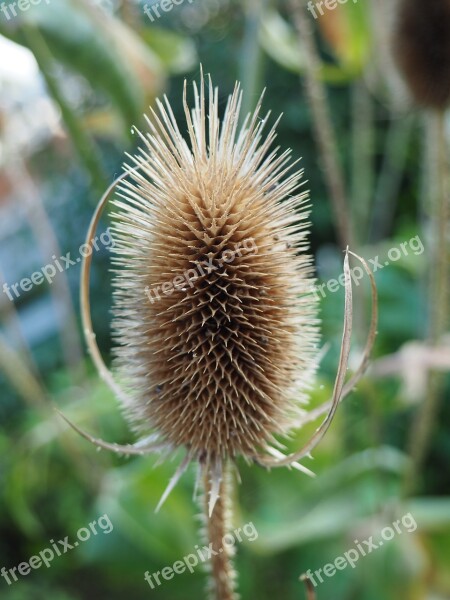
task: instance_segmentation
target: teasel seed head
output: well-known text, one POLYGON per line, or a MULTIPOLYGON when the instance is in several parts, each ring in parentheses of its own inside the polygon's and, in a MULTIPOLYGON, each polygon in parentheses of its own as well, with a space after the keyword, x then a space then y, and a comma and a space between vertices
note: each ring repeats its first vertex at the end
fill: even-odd
POLYGON ((189 110, 184 86, 184 108, 190 144, 185 142, 168 101, 158 103, 159 114, 152 110, 148 134, 138 132, 143 146, 127 168, 129 180, 122 183, 115 202, 114 225, 114 321, 116 366, 127 386, 126 412, 140 433, 157 432, 159 441, 173 448, 186 447, 188 459, 196 459, 220 480, 223 461, 242 456, 250 461, 275 442, 275 436, 289 434, 297 420, 315 369, 318 333, 311 258, 307 253, 308 216, 307 193, 299 191, 302 176, 290 159, 290 153, 272 150, 276 125, 265 134, 268 117, 260 118, 261 102, 238 129, 242 93, 238 84, 229 99, 222 122, 219 116, 218 90, 210 82, 207 100, 203 76, 199 91, 194 83, 195 107, 189 110))
POLYGON ((393 40, 395 57, 399 67, 414 99, 421 106, 434 109, 444 109, 450 101, 450 0, 399 0, 399 5, 393 40))

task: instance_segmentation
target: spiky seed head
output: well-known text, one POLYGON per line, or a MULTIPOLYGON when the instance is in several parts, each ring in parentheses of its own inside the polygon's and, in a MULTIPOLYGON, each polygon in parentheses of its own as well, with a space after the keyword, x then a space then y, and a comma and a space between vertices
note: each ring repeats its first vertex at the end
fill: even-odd
POLYGON ((400 0, 393 40, 396 59, 400 69, 415 101, 420 105, 428 108, 441 109, 445 108, 450 102, 450 0, 400 0))
POLYGON ((289 151, 280 154, 271 148, 275 135, 275 125, 266 135, 263 131, 269 116, 260 119, 261 103, 237 130, 242 94, 238 85, 228 101, 222 122, 219 117, 218 92, 209 81, 209 100, 205 98, 203 77, 200 92, 194 84, 195 106, 191 112, 187 105, 185 85, 184 104, 189 144, 183 138, 168 101, 158 103, 159 114, 152 110, 148 134, 139 133, 143 146, 138 155, 131 157, 130 180, 123 184, 115 201, 114 226, 115 232, 114 329, 117 342, 116 363, 129 387, 128 413, 140 432, 154 430, 173 447, 185 446, 190 456, 211 465, 225 458, 241 455, 249 458, 272 442, 276 434, 288 434, 298 413, 315 366, 317 341, 316 304, 313 288, 311 257, 304 252, 308 249, 307 193, 298 193, 302 172, 292 169, 289 151))

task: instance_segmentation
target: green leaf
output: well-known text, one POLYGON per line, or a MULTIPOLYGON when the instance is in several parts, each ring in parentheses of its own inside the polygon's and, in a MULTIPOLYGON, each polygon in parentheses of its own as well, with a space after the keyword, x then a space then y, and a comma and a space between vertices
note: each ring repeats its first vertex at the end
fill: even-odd
MULTIPOLYGON (((269 9, 263 16, 261 21, 260 42, 264 49, 270 57, 284 68, 292 72, 300 74, 304 73, 305 58, 302 54, 298 36, 294 29, 284 20, 278 12, 269 9)), ((319 74, 321 79, 330 83, 342 83, 352 79, 356 75, 353 65, 344 64, 338 65, 323 62, 319 74)))
POLYGON ((426 498, 418 498, 411 500, 408 504, 408 508, 417 522, 420 531, 426 530, 427 532, 435 530, 442 534, 444 528, 450 530, 450 498, 438 498, 428 497, 426 498))
POLYGON ((167 70, 172 74, 179 74, 193 69, 197 62, 197 55, 194 42, 190 39, 165 29, 154 27, 149 28, 141 33, 141 37, 152 50, 159 58, 167 70))
POLYGON ((94 89, 100 90, 107 95, 118 110, 128 131, 133 124, 139 121, 147 103, 148 97, 159 92, 163 82, 163 69, 159 59, 135 32, 113 17, 85 3, 77 4, 70 0, 60 0, 50 6, 42 4, 20 15, 15 24, 15 28, 0 28, 4 34, 22 45, 27 45, 21 31, 21 21, 37 28, 44 39, 53 57, 75 72, 85 77, 94 89))
POLYGON ((363 69, 368 59, 371 46, 371 28, 369 22, 367 3, 360 3, 346 2, 327 12, 324 17, 319 18, 318 22, 333 54, 341 66, 350 73, 359 74, 363 69), (334 44, 326 34, 327 29, 333 33, 334 44))

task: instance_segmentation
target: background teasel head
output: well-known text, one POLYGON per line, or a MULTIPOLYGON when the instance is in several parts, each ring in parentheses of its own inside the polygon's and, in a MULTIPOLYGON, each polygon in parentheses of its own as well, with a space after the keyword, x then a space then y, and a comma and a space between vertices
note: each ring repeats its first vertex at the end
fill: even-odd
POLYGON ((450 100, 450 0, 429 0, 425 3, 421 0, 399 0, 399 3, 393 37, 394 52, 399 67, 414 99, 420 105, 427 108, 442 109, 446 107, 450 100))
POLYGON ((274 435, 288 433, 298 418, 300 405, 314 369, 318 339, 315 295, 310 293, 313 283, 311 257, 304 252, 307 248, 307 193, 297 193, 302 172, 293 170, 288 151, 280 155, 270 149, 275 136, 275 127, 263 136, 268 117, 260 119, 261 101, 238 133, 241 93, 238 85, 230 98, 221 124, 219 119, 218 92, 210 83, 208 105, 202 80, 200 93, 194 85, 195 107, 191 114, 184 100, 190 147, 185 142, 167 101, 149 121, 150 133, 140 136, 144 147, 128 169, 130 181, 122 183, 114 217, 116 273, 114 287, 116 353, 118 370, 129 383, 127 411, 140 432, 157 431, 158 441, 172 448, 185 447, 189 458, 197 460, 220 477, 224 460, 241 456, 250 460, 274 442, 274 435))

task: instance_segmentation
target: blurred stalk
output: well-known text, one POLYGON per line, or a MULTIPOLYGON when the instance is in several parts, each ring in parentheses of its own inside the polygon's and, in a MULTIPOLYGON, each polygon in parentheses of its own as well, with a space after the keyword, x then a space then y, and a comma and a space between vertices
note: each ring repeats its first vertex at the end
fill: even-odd
POLYGON ((319 52, 315 42, 313 29, 306 11, 307 0, 289 0, 293 19, 299 34, 299 42, 301 49, 305 56, 305 76, 306 92, 313 120, 316 138, 322 162, 322 166, 332 205, 339 244, 343 248, 353 245, 353 240, 343 172, 339 161, 337 141, 331 118, 331 113, 326 88, 320 78, 320 61, 319 52))
POLYGON ((56 77, 52 75, 53 59, 51 53, 45 41, 38 28, 24 21, 22 25, 22 30, 30 49, 33 53, 45 81, 49 94, 60 108, 62 118, 78 156, 91 178, 91 182, 97 193, 102 193, 108 184, 107 178, 98 152, 94 143, 87 133, 61 91, 56 77))
MULTIPOLYGON (((40 382, 40 374, 27 341, 23 335, 19 316, 14 302, 10 300, 5 295, 0 297, 0 318, 6 325, 12 329, 13 337, 18 348, 18 352, 35 378, 40 382)), ((6 281, 1 270, 0 271, 0 286, 3 290, 3 286, 6 281)))
POLYGON ((253 111, 259 99, 263 85, 264 65, 264 55, 259 41, 259 37, 261 25, 261 17, 268 4, 268 0, 245 0, 244 4, 245 16, 244 38, 242 43, 240 63, 240 81, 242 82, 243 94, 243 104, 240 118, 242 123, 248 113, 253 111))
MULTIPOLYGON (((430 163, 433 168, 428 172, 432 190, 430 211, 431 221, 429 280, 429 330, 428 339, 431 346, 436 348, 441 337, 448 329, 450 271, 450 244, 449 235, 450 216, 448 148, 445 127, 445 110, 428 115, 429 138, 436 150, 436 160, 430 163)), ((409 451, 411 458, 411 464, 406 476, 404 484, 405 495, 413 493, 418 484, 418 479, 427 455, 436 424, 440 404, 445 388, 445 374, 429 371, 428 394, 419 408, 411 429, 409 443, 409 451)))
POLYGON ((139 3, 134 0, 122 0, 121 8, 120 12, 123 22, 130 27, 135 31, 139 31, 143 28, 141 19, 140 18, 140 7, 139 3))
MULTIPOLYGON (((368 228, 371 204, 373 200, 374 176, 374 125, 373 102, 364 80, 358 79, 353 84, 351 88, 352 116, 351 165, 351 214, 352 230, 355 236, 354 242, 359 248, 367 242, 368 228)), ((364 343, 365 324, 367 320, 367 301, 355 302, 354 313, 354 333, 356 342, 361 345, 364 343)), ((345 410, 350 418, 350 406, 345 403, 345 410)), ((361 296, 365 295, 362 288, 357 293, 361 296)))
POLYGON ((375 93, 380 101, 390 110, 392 114, 403 115, 405 110, 405 104, 407 100, 405 93, 404 84, 401 80, 393 57, 392 46, 392 27, 396 19, 396 9, 398 2, 390 0, 368 0, 368 14, 372 27, 373 45, 372 55, 368 67, 375 77, 375 93), (381 95, 377 94, 378 89, 381 95))
POLYGON ((393 222, 398 201, 398 197, 402 180, 404 175, 415 118, 411 115, 401 119, 392 120, 386 137, 385 148, 383 155, 383 162, 376 187, 375 196, 369 229, 369 238, 370 242, 376 242, 385 238, 389 235, 393 222))
POLYGON ((0 333, 0 368, 10 383, 13 388, 25 402, 28 407, 36 409, 37 408, 41 409, 45 407, 47 399, 45 391, 36 377, 21 356, 7 344, 2 335, 0 333))
MULTIPOLYGON (((15 156, 7 166, 7 171, 14 187, 18 190, 26 205, 29 224, 42 251, 42 258, 50 263, 53 261, 53 256, 60 257, 62 253, 56 236, 43 204, 39 193, 21 158, 15 156)), ((62 271, 55 279, 49 287, 55 307, 56 316, 59 320, 59 327, 63 357, 75 380, 82 380, 85 374, 82 346, 75 315, 75 311, 66 274, 62 271)))
POLYGON ((363 80, 356 80, 352 86, 352 132, 351 207, 353 221, 352 225, 356 238, 355 242, 362 246, 367 240, 368 227, 374 184, 374 153, 375 139, 373 101, 363 80))

